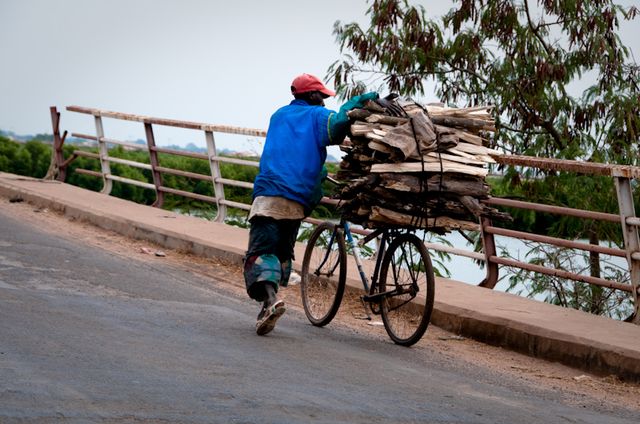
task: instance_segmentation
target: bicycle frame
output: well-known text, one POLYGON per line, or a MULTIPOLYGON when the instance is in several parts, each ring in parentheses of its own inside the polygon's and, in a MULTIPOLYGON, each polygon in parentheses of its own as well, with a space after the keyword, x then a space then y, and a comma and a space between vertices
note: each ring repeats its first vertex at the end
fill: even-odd
POLYGON ((388 244, 393 235, 389 230, 380 229, 368 235, 359 242, 356 242, 352 235, 349 222, 342 220, 339 226, 345 234, 345 238, 352 250, 352 256, 354 257, 363 286, 367 295, 361 296, 364 302, 379 304, 382 299, 387 296, 395 296, 409 293, 415 295, 411 290, 397 288, 383 292, 377 292, 379 273, 384 255, 388 244), (360 250, 360 245, 363 245, 380 235, 382 236, 376 257, 374 272, 370 282, 364 270, 360 250))
MULTIPOLYGON (((397 231, 386 229, 378 229, 369 234, 357 243, 351 232, 351 224, 343 218, 341 218, 329 240, 329 245, 332 245, 335 240, 335 231, 342 231, 346 242, 351 249, 365 293, 367 294, 360 297, 366 312, 366 306, 364 302, 369 303, 371 311, 376 315, 380 311, 373 308, 373 304, 379 305, 382 300, 388 296, 395 296, 409 293, 415 296, 411 289, 407 290, 401 288, 397 288, 383 292, 378 292, 379 280, 381 266, 387 247, 393 237, 398 235, 397 231), (364 270, 360 246, 364 245, 379 236, 381 236, 380 242, 377 250, 374 271, 370 281, 364 270)), ((322 268, 329 258, 330 251, 327 251, 319 268, 322 268)), ((337 185, 341 185, 338 181, 328 176, 327 179, 337 185)), ((338 263, 336 263, 331 271, 332 275, 335 271, 338 263)))
POLYGON ((345 234, 345 238, 352 250, 352 255, 356 263, 358 270, 366 295, 361 297, 361 301, 369 303, 371 311, 376 315, 380 311, 373 308, 373 304, 379 304, 384 297, 403 294, 404 292, 397 288, 392 290, 385 291, 384 293, 377 291, 379 281, 378 280, 382 262, 387 246, 392 235, 389 230, 379 229, 368 235, 358 243, 354 239, 350 230, 350 224, 346 221, 342 220, 340 226, 345 234), (374 271, 370 282, 364 270, 360 250, 360 245, 363 245, 380 235, 382 235, 376 258, 374 271))
MULTIPOLYGON (((387 240, 386 233, 383 233, 383 237, 381 240, 377 255, 376 256, 376 262, 371 282, 371 285, 364 271, 362 263, 360 245, 356 243, 352 235, 349 222, 342 220, 340 226, 344 232, 347 241, 352 250, 352 255, 356 263, 361 280, 366 293, 373 294, 377 281, 379 269, 384 252, 387 240)), ((360 243, 363 245, 378 236, 381 231, 377 231, 365 237, 360 243)))
POLYGON ((347 276, 347 255, 353 256, 364 291, 359 297, 367 319, 371 320, 374 315, 381 315, 386 331, 395 343, 409 347, 421 339, 428 326, 433 306, 434 276, 428 252, 420 239, 408 229, 383 228, 375 230, 356 242, 352 233, 351 223, 342 218, 339 223, 326 221, 320 224, 312 234, 306 248, 302 268, 302 296, 305 313, 313 325, 324 327, 335 317, 344 293, 347 276), (361 247, 377 237, 379 238, 375 261, 371 260, 375 267, 371 270, 365 265, 361 247), (416 308, 405 305, 417 299, 416 308), (418 292, 424 293, 424 297, 418 298, 418 292))

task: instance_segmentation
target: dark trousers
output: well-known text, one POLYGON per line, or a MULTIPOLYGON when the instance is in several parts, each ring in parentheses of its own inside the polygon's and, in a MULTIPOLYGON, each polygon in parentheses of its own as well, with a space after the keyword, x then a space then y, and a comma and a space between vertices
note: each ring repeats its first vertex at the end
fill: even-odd
POLYGON ((264 283, 268 282, 274 285, 277 292, 280 285, 286 286, 288 282, 294 257, 294 248, 301 220, 278 220, 271 218, 258 216, 251 219, 248 249, 244 258, 244 276, 248 295, 259 302, 265 300, 264 283))

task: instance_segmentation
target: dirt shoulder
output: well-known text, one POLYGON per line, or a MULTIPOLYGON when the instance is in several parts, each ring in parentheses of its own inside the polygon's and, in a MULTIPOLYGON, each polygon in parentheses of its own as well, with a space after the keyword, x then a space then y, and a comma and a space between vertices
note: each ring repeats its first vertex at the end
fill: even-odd
MULTIPOLYGON (((558 392, 565 402, 596 406, 600 409, 619 408, 640 411, 640 385, 623 382, 614 376, 604 377, 596 376, 563 365, 524 355, 464 338, 431 325, 423 339, 412 348, 427 354, 436 351, 462 367, 481 367, 507 381, 519 381, 525 384, 558 392)), ((211 284, 224 283, 228 291, 240 297, 246 297, 241 269, 215 260, 202 258, 154 245, 148 242, 130 239, 115 233, 102 230, 92 225, 69 219, 60 214, 45 208, 38 208, 26 202, 11 202, 5 198, 0 198, 0 212, 51 233, 103 249, 120 256, 148 262, 162 261, 166 264, 195 273, 211 284)), ((389 339, 382 325, 359 319, 362 314, 362 307, 356 297, 346 297, 333 325, 343 326, 351 331, 388 343, 389 339)), ((302 311, 298 285, 281 290, 282 296, 291 308, 302 311)))

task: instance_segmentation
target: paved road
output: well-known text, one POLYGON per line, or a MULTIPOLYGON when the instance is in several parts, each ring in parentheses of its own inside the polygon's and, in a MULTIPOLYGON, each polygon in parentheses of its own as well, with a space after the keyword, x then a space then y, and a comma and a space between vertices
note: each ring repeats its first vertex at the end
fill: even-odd
POLYGON ((418 356, 415 351, 376 341, 337 327, 318 329, 309 325, 302 314, 288 313, 274 332, 265 338, 254 335, 253 327, 257 306, 221 287, 212 287, 192 274, 170 266, 121 258, 105 251, 52 237, 5 216, 0 208, 0 423, 367 423, 559 423, 638 423, 638 413, 620 410, 606 411, 591 407, 558 403, 557 394, 503 380, 484 371, 461 366, 436 353, 431 357, 418 356))

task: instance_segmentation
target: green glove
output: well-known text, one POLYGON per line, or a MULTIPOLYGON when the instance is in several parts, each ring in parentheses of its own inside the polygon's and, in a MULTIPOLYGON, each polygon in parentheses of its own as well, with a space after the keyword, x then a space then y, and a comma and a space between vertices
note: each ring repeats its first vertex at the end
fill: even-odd
POLYGON ((350 100, 343 104, 338 113, 331 115, 329 123, 330 144, 340 144, 347 134, 349 126, 349 119, 347 113, 351 109, 364 107, 367 101, 371 100, 375 100, 379 98, 378 92, 371 92, 352 97, 350 100))
POLYGON ((352 97, 350 100, 343 104, 339 111, 338 116, 339 118, 343 114, 348 121, 348 119, 346 116, 347 112, 352 109, 357 108, 363 108, 367 101, 379 99, 379 96, 377 92, 370 92, 361 95, 352 97))

